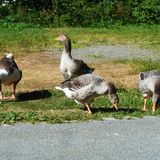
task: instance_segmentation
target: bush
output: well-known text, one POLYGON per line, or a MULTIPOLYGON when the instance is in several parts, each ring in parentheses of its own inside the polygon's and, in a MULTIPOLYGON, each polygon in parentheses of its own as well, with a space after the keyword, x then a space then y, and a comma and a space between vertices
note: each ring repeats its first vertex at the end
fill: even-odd
POLYGON ((106 26, 113 24, 123 25, 124 24, 133 23, 160 24, 160 5, 159 0, 134 0, 136 1, 128 0, 93 0, 92 2, 88 0, 78 0, 80 1, 75 0, 69 1, 71 0, 36 0, 32 1, 26 0, 25 1, 21 0, 10 0, 9 2, 5 1, 1 2, 0 9, 0 17, 10 22, 20 22, 31 23, 48 26, 59 26, 57 27, 66 26, 78 26, 87 27, 102 26, 106 26), (2 3, 8 3, 5 5, 2 3))
POLYGON ((142 23, 151 24, 155 23, 156 24, 160 23, 160 5, 159 0, 134 0, 136 1, 129 0, 125 0, 121 1, 117 0, 104 0, 104 4, 105 16, 107 17, 105 20, 105 24, 113 24, 118 23, 122 24, 131 23, 142 23))
POLYGON ((153 0, 155 1, 149 0, 145 0, 147 1, 143 1, 139 4, 133 4, 134 6, 132 13, 134 18, 135 18, 135 22, 142 23, 159 23, 160 21, 160 5, 159 0, 153 0))

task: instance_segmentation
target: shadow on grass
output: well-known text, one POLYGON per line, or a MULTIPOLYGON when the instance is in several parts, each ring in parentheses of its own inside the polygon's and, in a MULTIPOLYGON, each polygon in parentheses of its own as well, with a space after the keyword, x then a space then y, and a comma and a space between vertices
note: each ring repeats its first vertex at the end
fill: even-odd
POLYGON ((133 113, 139 111, 141 112, 142 111, 136 108, 120 108, 117 110, 114 108, 91 108, 91 111, 94 113, 103 112, 101 113, 105 112, 103 113, 107 112, 105 113, 109 112, 107 113, 116 112, 120 112, 133 113))
POLYGON ((47 98, 51 97, 53 95, 47 90, 37 90, 39 91, 34 91, 23 93, 19 93, 16 97, 16 101, 22 101, 35 100, 47 98))

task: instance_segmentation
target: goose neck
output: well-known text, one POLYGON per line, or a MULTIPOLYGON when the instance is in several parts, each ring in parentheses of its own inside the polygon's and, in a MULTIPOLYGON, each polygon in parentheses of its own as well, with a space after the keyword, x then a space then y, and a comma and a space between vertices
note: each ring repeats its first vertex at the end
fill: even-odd
POLYGON ((67 53, 71 58, 71 41, 72 40, 68 39, 64 42, 64 53, 67 53))

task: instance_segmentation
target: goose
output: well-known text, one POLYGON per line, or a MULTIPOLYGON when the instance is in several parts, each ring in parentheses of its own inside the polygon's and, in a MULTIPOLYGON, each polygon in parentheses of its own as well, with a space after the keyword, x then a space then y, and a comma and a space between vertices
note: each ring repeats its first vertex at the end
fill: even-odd
POLYGON ((11 97, 9 98, 15 99, 15 97, 16 87, 19 81, 21 80, 22 76, 22 71, 20 70, 19 69, 15 61, 14 56, 12 53, 6 53, 4 57, 0 60, 0 100, 2 100, 8 97, 3 97, 2 92, 2 84, 7 85, 13 85, 13 93, 11 97))
POLYGON ((57 40, 64 43, 64 49, 61 56, 60 69, 60 71, 64 79, 66 80, 74 78, 83 74, 91 74, 94 70, 94 68, 91 68, 85 63, 81 60, 76 59, 72 58, 71 51, 71 40, 67 35, 63 34, 61 35, 60 35, 54 40, 57 40))
POLYGON ((141 91, 144 98, 144 102, 143 111, 146 111, 147 109, 147 100, 148 98, 152 98, 152 110, 154 113, 157 109, 159 96, 160 96, 160 76, 158 71, 154 72, 156 71, 151 71, 147 72, 141 72, 139 75, 140 82, 139 83, 139 87, 141 91))
POLYGON ((105 80, 101 77, 91 74, 85 74, 69 80, 67 80, 65 81, 55 87, 57 89, 63 91, 68 98, 75 100, 76 103, 84 105, 87 107, 88 113, 92 114, 90 109, 91 103, 94 99, 94 98, 98 97, 102 95, 106 95, 108 94, 111 101, 114 105, 115 109, 118 110, 118 103, 119 101, 118 96, 116 92, 116 88, 114 84, 110 81, 109 80, 105 80))
POLYGON ((152 76, 160 76, 160 71, 158 70, 149 70, 151 71, 141 72, 140 75, 141 79, 145 79, 152 76))

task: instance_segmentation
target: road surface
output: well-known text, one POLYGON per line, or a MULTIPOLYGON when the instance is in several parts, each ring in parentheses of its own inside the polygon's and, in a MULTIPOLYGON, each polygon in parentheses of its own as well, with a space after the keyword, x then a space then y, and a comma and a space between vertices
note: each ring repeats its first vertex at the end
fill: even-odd
POLYGON ((141 119, 123 120, 107 119, 103 121, 96 121, 76 123, 60 124, 48 124, 42 123, 33 125, 31 124, 24 124, 22 123, 14 125, 0 125, 0 160, 160 160, 160 117, 146 117, 141 119))

